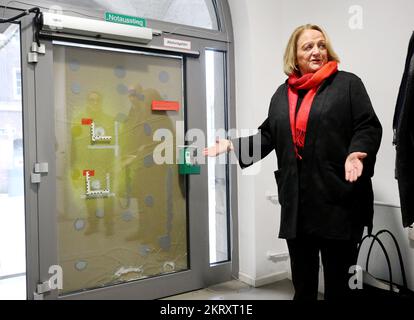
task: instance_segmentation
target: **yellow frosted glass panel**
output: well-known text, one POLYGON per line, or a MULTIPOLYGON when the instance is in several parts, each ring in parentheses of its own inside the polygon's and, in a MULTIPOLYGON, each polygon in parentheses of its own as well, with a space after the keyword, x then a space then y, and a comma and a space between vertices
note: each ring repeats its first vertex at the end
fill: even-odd
POLYGON ((178 164, 155 165, 152 155, 159 142, 153 141, 154 132, 159 129, 167 129, 172 132, 178 144, 182 144, 183 132, 176 132, 176 122, 184 120, 182 77, 182 60, 175 58, 99 50, 56 45, 54 50, 56 147, 57 173, 59 263, 63 269, 63 294, 121 283, 188 269, 187 244, 186 197, 185 181, 178 173, 178 164), (179 112, 153 112, 150 107, 153 100, 178 101, 181 107, 179 112))

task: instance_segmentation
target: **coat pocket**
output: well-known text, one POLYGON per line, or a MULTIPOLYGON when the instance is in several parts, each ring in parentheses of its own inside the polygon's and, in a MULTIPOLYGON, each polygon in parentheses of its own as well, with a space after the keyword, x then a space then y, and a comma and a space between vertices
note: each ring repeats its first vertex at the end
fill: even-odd
POLYGON ((278 170, 274 172, 275 179, 277 184, 278 194, 279 201, 280 205, 284 205, 285 204, 284 185, 285 184, 284 181, 283 172, 280 170, 278 170))
POLYGON ((353 185, 345 180, 345 170, 344 165, 340 165, 333 163, 327 163, 323 168, 323 174, 322 174, 324 185, 324 192, 328 201, 333 204, 340 205, 347 205, 352 198, 353 185))

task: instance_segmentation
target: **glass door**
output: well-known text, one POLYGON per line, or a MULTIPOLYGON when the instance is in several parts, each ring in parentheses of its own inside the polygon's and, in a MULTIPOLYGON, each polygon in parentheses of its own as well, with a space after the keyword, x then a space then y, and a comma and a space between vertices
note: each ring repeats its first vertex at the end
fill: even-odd
MULTIPOLYGON (((191 252, 189 243, 200 242, 201 233, 190 227, 190 206, 200 206, 189 201, 191 194, 188 186, 193 179, 182 173, 179 162, 181 146, 185 145, 185 77, 184 58, 178 55, 164 54, 66 42, 52 41, 47 46, 46 54, 36 67, 38 73, 44 76, 36 86, 38 104, 44 106, 37 111, 39 138, 47 140, 38 151, 48 164, 48 171, 40 183, 39 200, 43 208, 39 214, 39 230, 40 282, 49 286, 54 270, 60 270, 61 278, 42 298, 147 299, 157 298, 202 287, 201 265, 209 247, 196 244, 191 252)), ((207 220, 207 215, 199 221, 207 220)))
POLYGON ((20 24, 0 24, 0 88, 0 144, 1 155, 0 160, 0 280, 0 300, 19 299, 26 299, 26 272, 25 239, 25 210, 23 144, 23 132, 22 127, 23 121, 21 65, 20 24))
POLYGON ((146 54, 134 52, 101 50, 96 47, 74 46, 63 43, 55 43, 53 51, 54 65, 56 151, 57 180, 56 185, 58 228, 58 262, 64 273, 61 295, 188 270, 186 191, 186 180, 181 175, 173 153, 169 163, 156 163, 156 151, 159 141, 154 141, 154 135, 161 130, 169 134, 182 145, 184 137, 184 126, 181 131, 176 132, 176 123, 184 121, 183 78, 183 62, 181 57, 146 54), (176 109, 170 111, 169 104, 176 109), (159 104, 161 109, 155 107, 159 104))

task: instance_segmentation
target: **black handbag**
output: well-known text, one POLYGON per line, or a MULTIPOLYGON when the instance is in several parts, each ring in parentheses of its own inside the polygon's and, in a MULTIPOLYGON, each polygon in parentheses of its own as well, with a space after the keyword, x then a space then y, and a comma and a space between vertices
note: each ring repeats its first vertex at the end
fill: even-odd
POLYGON ((401 250, 395 237, 389 230, 380 230, 374 235, 368 235, 362 238, 358 246, 358 258, 359 256, 362 245, 366 239, 373 238, 369 248, 366 260, 365 270, 362 270, 362 289, 356 289, 352 290, 352 295, 354 298, 367 299, 378 299, 400 301, 407 301, 414 302, 414 292, 408 288, 405 270, 401 250), (388 269, 389 279, 387 280, 378 278, 369 273, 369 262, 373 246, 376 241, 379 244, 386 259, 388 269), (402 285, 398 284, 393 281, 393 275, 390 258, 384 245, 378 236, 385 233, 389 234, 393 240, 394 243, 397 250, 399 262, 401 270, 402 281, 402 285))

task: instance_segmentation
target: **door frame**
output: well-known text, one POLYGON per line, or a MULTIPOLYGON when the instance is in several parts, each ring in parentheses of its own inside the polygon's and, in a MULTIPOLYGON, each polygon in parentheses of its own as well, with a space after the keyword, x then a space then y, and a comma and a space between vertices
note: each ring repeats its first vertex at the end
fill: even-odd
MULTIPOLYGON (((35 66, 28 63, 27 56, 33 40, 32 17, 27 16, 20 19, 21 37, 21 64, 22 86, 23 131, 24 172, 25 208, 26 256, 26 291, 27 299, 34 299, 33 293, 37 290, 40 269, 39 260, 39 242, 38 240, 39 229, 38 184, 31 184, 31 175, 33 172, 33 164, 37 162, 37 148, 36 125, 36 105, 35 82, 35 66)), ((8 8, 7 11, 7 16, 13 16, 21 12, 8 8)))
MULTIPOLYGON (((54 192, 56 185, 55 179, 56 173, 54 142, 54 97, 50 87, 53 82, 53 45, 51 39, 42 39, 41 42, 46 45, 46 54, 40 56, 37 64, 31 64, 26 60, 33 40, 32 17, 28 16, 21 19, 21 32, 23 104, 25 183, 27 271, 27 299, 36 299, 37 285, 50 279, 49 267, 58 264, 56 201, 54 192), (30 180, 34 163, 47 162, 49 166, 49 172, 43 175, 41 184, 32 184, 30 180)), ((190 270, 182 272, 146 279, 59 297, 56 289, 43 297, 47 299, 155 299, 201 288, 238 277, 237 193, 237 169, 229 165, 228 209, 230 214, 230 229, 229 240, 231 244, 230 261, 210 266, 208 245, 209 241, 208 224, 208 171, 203 169, 200 176, 189 176, 187 185, 188 191, 189 238, 190 270), (204 207, 200 211, 200 203, 205 203, 204 207)), ((227 52, 227 110, 229 127, 235 127, 234 80, 234 55, 232 41, 217 41, 180 35, 175 38, 191 41, 193 45, 193 51, 201 53, 199 57, 192 54, 187 55, 183 54, 186 91, 185 102, 188 107, 186 116, 187 124, 192 124, 186 129, 197 128, 206 131, 207 120, 199 115, 200 109, 206 106, 205 77, 205 50, 210 49, 227 52)), ((109 45, 134 50, 130 45, 117 41, 101 41, 74 36, 80 41, 85 41, 94 45, 109 45)), ((154 39, 151 45, 163 45, 163 36, 154 39)), ((138 50, 143 51, 141 45, 138 50)))

